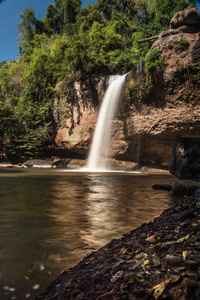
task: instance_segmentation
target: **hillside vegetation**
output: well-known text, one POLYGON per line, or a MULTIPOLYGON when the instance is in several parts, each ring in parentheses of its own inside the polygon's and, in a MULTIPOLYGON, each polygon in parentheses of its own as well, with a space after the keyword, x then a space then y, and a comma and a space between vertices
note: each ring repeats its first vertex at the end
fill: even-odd
POLYGON ((61 99, 67 92, 64 88, 59 92, 55 88, 58 82, 72 82, 76 80, 82 80, 89 76, 97 74, 123 74, 132 69, 146 55, 154 40, 145 41, 141 43, 137 41, 158 35, 162 31, 168 28, 171 17, 176 12, 196 5, 196 1, 188 0, 100 0, 95 4, 82 9, 80 0, 55 0, 53 5, 49 5, 44 20, 36 19, 33 8, 28 8, 20 14, 21 22, 17 25, 19 32, 19 55, 17 61, 9 62, 3 61, 0 65, 0 155, 8 159, 23 157, 37 157, 43 155, 46 148, 54 140, 55 126, 53 119, 52 107, 55 97, 61 99))

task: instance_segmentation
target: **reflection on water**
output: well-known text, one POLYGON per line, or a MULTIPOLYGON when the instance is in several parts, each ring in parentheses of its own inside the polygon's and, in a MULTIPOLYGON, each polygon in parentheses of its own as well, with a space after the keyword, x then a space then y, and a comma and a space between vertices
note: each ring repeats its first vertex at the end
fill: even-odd
POLYGON ((89 190, 86 196, 87 200, 87 206, 85 211, 88 221, 88 225, 86 230, 81 231, 81 237, 87 244, 91 249, 97 249, 108 242, 111 238, 117 234, 120 228, 124 225, 122 221, 120 221, 118 217, 119 213, 117 210, 118 204, 120 200, 118 196, 111 192, 111 190, 115 189, 115 182, 111 182, 110 178, 104 175, 100 176, 92 175, 89 178, 89 190))
POLYGON ((71 267, 92 250, 95 250, 109 242, 112 238, 116 238, 138 226, 142 223, 151 220, 171 205, 172 199, 169 192, 152 190, 151 185, 163 183, 169 184, 174 182, 174 177, 167 175, 160 175, 108 173, 103 174, 71 173, 54 170, 45 171, 23 170, 1 170, 0 175, 0 239, 1 243, 0 254, 0 299, 33 299, 64 269, 71 267))

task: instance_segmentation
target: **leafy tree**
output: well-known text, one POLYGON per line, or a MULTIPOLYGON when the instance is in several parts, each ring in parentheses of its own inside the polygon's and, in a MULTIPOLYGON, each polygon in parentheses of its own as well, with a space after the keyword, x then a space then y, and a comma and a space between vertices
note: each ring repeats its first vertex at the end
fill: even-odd
POLYGON ((25 11, 20 14, 21 19, 22 19, 21 23, 17 24, 17 29, 18 29, 21 42, 30 42, 33 40, 34 34, 34 29, 36 21, 36 19, 34 13, 34 9, 32 8, 26 8, 25 11))
POLYGON ((79 0, 64 0, 63 6, 64 14, 64 23, 75 23, 76 21, 76 14, 77 16, 79 9, 80 11, 81 1, 79 0))
POLYGON ((103 19, 101 14, 96 8, 89 5, 89 6, 81 10, 79 15, 78 18, 77 22, 80 29, 80 32, 81 34, 85 32, 90 29, 94 22, 103 23, 104 23, 103 19))
POLYGON ((81 1, 79 0, 55 0, 55 7, 59 13, 60 16, 64 24, 69 23, 75 23, 76 21, 76 17, 79 12, 81 8, 81 1))
POLYGON ((2 61, 0 64, 0 68, 8 63, 7 62, 6 60, 2 61))
POLYGON ((44 22, 40 20, 36 20, 35 24, 34 33, 37 34, 41 34, 45 32, 45 26, 44 22))
POLYGON ((115 13, 120 12, 122 9, 123 0, 122 2, 118 0, 99 0, 98 3, 98 8, 100 12, 102 12, 103 15, 106 20, 111 20, 115 13))
POLYGON ((59 14, 58 10, 51 4, 50 4, 47 9, 47 12, 43 21, 45 26, 45 31, 48 36, 50 36, 53 34, 58 33, 56 34, 61 34, 62 30, 63 22, 60 15, 59 14))

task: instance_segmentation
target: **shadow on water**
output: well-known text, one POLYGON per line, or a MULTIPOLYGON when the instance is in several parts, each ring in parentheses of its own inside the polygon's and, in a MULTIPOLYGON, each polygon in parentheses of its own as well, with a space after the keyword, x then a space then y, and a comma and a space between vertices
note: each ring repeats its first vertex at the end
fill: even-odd
POLYGON ((93 173, 63 172, 55 170, 12 170, 0 170, 0 238, 1 242, 0 259, 0 299, 32 299, 44 290, 49 283, 65 269, 73 266, 88 253, 104 245, 112 239, 117 238, 143 223, 151 220, 171 205, 173 200, 169 192, 154 190, 150 187, 154 184, 171 184, 175 181, 174 177, 167 175, 157 175, 125 173, 93 173))

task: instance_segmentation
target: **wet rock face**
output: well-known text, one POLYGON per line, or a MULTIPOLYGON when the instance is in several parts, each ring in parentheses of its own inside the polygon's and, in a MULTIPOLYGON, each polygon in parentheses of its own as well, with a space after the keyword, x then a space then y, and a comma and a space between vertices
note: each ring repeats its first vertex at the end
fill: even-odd
POLYGON ((67 91, 65 95, 62 99, 54 99, 54 105, 53 116, 57 127, 57 131, 55 139, 55 148, 57 149, 68 150, 74 152, 74 154, 86 154, 91 141, 92 134, 96 123, 99 108, 100 104, 103 99, 105 93, 107 81, 107 76, 97 76, 94 78, 85 78, 85 81, 78 81, 70 84, 64 83, 60 83, 57 87, 58 91, 67 91))
POLYGON ((175 143, 169 165, 169 169, 170 173, 174 175, 179 179, 181 180, 186 179, 190 180, 199 181, 200 183, 200 139, 198 138, 179 138, 175 143))

